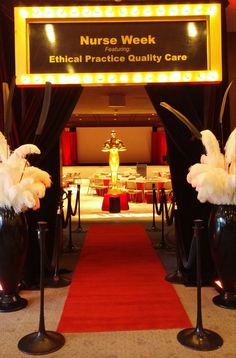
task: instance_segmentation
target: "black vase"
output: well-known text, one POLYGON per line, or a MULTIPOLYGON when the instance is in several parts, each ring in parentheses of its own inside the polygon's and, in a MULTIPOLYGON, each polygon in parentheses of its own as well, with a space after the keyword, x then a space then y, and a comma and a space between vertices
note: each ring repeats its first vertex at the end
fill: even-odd
POLYGON ((0 283, 2 287, 2 291, 0 291, 0 312, 9 312, 19 310, 23 308, 27 305, 27 300, 19 296, 18 292, 19 292, 18 288, 20 281, 25 260, 28 244, 28 228, 26 219, 23 213, 16 214, 13 209, 6 209, 0 208, 0 283))
POLYGON ((231 309, 236 309, 236 205, 213 205, 209 220, 209 234, 211 251, 218 275, 220 281, 223 287, 221 294, 213 298, 213 302, 218 306, 231 309))

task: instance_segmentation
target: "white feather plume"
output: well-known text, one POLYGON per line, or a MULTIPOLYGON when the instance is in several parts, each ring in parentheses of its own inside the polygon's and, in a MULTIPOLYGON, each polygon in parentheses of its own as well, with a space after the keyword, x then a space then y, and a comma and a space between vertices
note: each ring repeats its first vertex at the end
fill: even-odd
POLYGON ((206 155, 202 155, 201 160, 201 162, 207 164, 211 165, 215 167, 224 168, 224 157, 220 150, 220 147, 218 142, 214 134, 209 130, 204 130, 202 131, 201 132, 202 138, 202 142, 206 150, 206 155))
POLYGON ((30 144, 26 144, 22 145, 14 150, 9 159, 11 161, 17 160, 19 158, 24 158, 28 155, 33 154, 40 154, 40 150, 39 149, 36 145, 30 144))
POLYGON ((4 162, 5 161, 9 158, 10 154, 10 149, 8 145, 7 141, 5 137, 2 133, 1 131, 0 133, 0 161, 4 162))
POLYGON ((196 176, 202 173, 209 172, 212 170, 212 166, 211 166, 208 164, 197 163, 192 166, 191 166, 187 175, 187 182, 191 184, 196 176))
POLYGON ((38 147, 32 144, 26 144, 19 147, 11 154, 5 138, 0 131, 0 158, 3 162, 0 162, 0 207, 5 208, 13 208, 16 213, 30 209, 37 210, 40 206, 40 201, 38 200, 45 196, 46 188, 51 187, 51 179, 48 173, 36 167, 31 167, 29 163, 25 157, 30 154, 40 154, 40 151, 38 147), (4 149, 8 147, 7 151, 4 149))
POLYGON ((236 144, 236 131, 234 130, 229 137, 225 147, 225 156, 220 152, 218 143, 214 135, 209 131, 203 131, 203 143, 206 148, 207 154, 201 158, 201 163, 197 163, 190 167, 186 179, 198 193, 197 197, 199 201, 203 203, 207 202, 218 205, 236 205, 236 177, 235 166, 236 144), (221 165, 224 161, 226 165, 221 165), (227 168, 230 164, 230 170, 227 168))
POLYGON ((29 166, 31 167, 26 167, 24 173, 23 177, 29 177, 34 178, 35 183, 36 182, 40 182, 44 184, 46 188, 50 187, 51 185, 51 180, 50 176, 47 172, 33 166, 29 166))
POLYGON ((232 173, 236 174, 236 127, 231 133, 226 143, 225 148, 225 161, 228 168, 229 166, 230 173, 232 173))
POLYGON ((219 205, 223 203, 227 205, 235 205, 236 203, 235 188, 235 184, 228 174, 220 168, 213 168, 213 170, 208 172, 203 172, 198 175, 192 182, 193 187, 195 187, 198 193, 198 197, 199 201, 203 203, 208 201, 213 204, 219 205))

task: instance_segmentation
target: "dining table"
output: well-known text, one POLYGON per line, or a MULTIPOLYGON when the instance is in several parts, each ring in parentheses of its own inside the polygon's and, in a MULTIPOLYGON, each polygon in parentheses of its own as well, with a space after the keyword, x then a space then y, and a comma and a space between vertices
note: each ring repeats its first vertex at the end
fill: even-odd
MULTIPOLYGON (((135 198, 135 203, 141 203, 145 202, 148 203, 152 203, 153 201, 153 189, 157 190, 156 191, 157 199, 159 199, 161 194, 161 189, 171 190, 172 188, 172 184, 171 179, 163 177, 159 177, 153 178, 138 178, 129 180, 125 183, 125 187, 127 188, 127 192, 129 192, 129 188, 131 186, 126 183, 131 183, 135 184, 135 188, 134 192, 135 198)), ((132 188, 131 190, 130 192, 132 192, 132 188)))
MULTIPOLYGON (((119 176, 117 185, 121 192, 119 195, 120 203, 120 210, 129 210, 128 202, 143 203, 153 203, 153 188, 156 192, 157 199, 160 199, 161 193, 161 189, 163 188, 169 191, 172 190, 172 184, 170 176, 167 172, 162 175, 158 174, 159 175, 147 178, 140 176, 136 175, 128 176, 119 176)), ((96 175, 95 182, 99 180, 99 184, 95 185, 96 193, 99 196, 103 196, 102 211, 109 211, 110 202, 110 198, 115 195, 109 194, 109 190, 111 183, 111 178, 104 173, 103 175, 96 175)))

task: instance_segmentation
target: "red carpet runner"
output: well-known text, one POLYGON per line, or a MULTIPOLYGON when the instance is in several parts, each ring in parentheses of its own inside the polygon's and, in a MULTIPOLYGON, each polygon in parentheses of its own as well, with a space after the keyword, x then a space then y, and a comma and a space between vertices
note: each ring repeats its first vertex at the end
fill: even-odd
POLYGON ((189 319, 171 283, 165 282, 165 272, 142 226, 129 224, 119 225, 92 225, 89 230, 73 278, 58 327, 59 332, 86 332, 140 330, 181 328, 192 327, 189 319))

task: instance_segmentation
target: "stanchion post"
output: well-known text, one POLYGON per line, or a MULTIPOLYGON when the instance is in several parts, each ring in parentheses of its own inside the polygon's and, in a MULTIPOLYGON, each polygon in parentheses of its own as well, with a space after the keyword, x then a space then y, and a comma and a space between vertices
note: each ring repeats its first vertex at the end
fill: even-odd
POLYGON ((166 198, 165 189, 163 188, 161 188, 160 211, 161 209, 161 238, 160 243, 156 245, 157 248, 162 249, 170 250, 171 249, 167 244, 165 240, 165 202, 166 198))
POLYGON ((44 307, 44 266, 45 244, 45 239, 47 228, 47 222, 38 222, 38 237, 40 245, 40 308, 39 327, 37 332, 34 332, 23 337, 22 337, 18 343, 18 347, 20 351, 27 354, 38 355, 48 354, 54 352, 58 350, 65 344, 65 340, 64 336, 57 332, 45 330, 44 307))
POLYGON ((164 227, 164 216, 165 212, 164 199, 165 191, 164 193, 164 188, 162 188, 161 191, 161 209, 162 207, 161 212, 161 240, 159 246, 159 248, 165 248, 166 244, 165 246, 165 241, 164 236, 165 238, 164 227))
POLYGON ((64 249, 64 253, 69 253, 78 252, 79 250, 79 248, 73 245, 72 238, 72 225, 71 221, 72 211, 71 201, 72 195, 72 191, 70 190, 69 189, 67 194, 68 200, 68 206, 67 211, 68 209, 68 231, 69 235, 67 247, 64 249))
POLYGON ((197 320, 195 328, 188 328, 183 330, 178 333, 177 338, 179 342, 183 345, 188 347, 200 351, 209 351, 214 350, 220 348, 223 344, 223 339, 216 333, 210 330, 203 328, 202 320, 201 299, 201 263, 200 240, 200 232, 203 228, 202 220, 198 219, 194 221, 194 235, 193 239, 196 240, 196 255, 197 277, 197 320))
POLYGON ((83 229, 81 225, 81 208, 80 201, 81 185, 79 184, 77 184, 77 191, 78 207, 78 224, 76 230, 74 232, 80 233, 84 233, 87 231, 83 229))
POLYGON ((48 278, 46 286, 52 288, 56 288, 68 286, 71 282, 69 279, 63 278, 60 275, 59 264, 60 250, 63 232, 62 234, 62 201, 60 198, 58 205, 57 211, 56 224, 54 242, 54 246, 52 264, 53 272, 52 277, 48 278))
POLYGON ((72 191, 70 190, 68 190, 68 209, 69 213, 68 222, 68 228, 69 234, 68 247, 67 245, 68 250, 72 250, 73 246, 72 240, 72 236, 71 219, 72 209, 71 205, 72 191))
POLYGON ((183 272, 183 265, 181 260, 180 249, 179 234, 180 236, 179 229, 180 231, 179 227, 180 223, 179 222, 178 210, 176 209, 174 209, 174 217, 175 227, 176 247, 176 255, 177 267, 176 271, 173 272, 169 274, 165 277, 166 281, 171 282, 177 284, 184 284, 185 282, 185 280, 183 272))
POLYGON ((77 230, 80 231, 78 232, 83 231, 81 225, 80 209, 80 184, 77 185, 78 199, 78 225, 77 230))
POLYGON ((156 190, 155 183, 153 183, 152 186, 153 199, 152 206, 152 225, 150 229, 147 230, 150 231, 158 231, 158 228, 156 226, 155 216, 156 206, 155 208, 156 202, 156 190))

